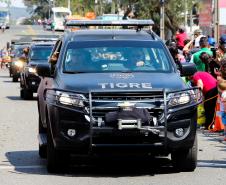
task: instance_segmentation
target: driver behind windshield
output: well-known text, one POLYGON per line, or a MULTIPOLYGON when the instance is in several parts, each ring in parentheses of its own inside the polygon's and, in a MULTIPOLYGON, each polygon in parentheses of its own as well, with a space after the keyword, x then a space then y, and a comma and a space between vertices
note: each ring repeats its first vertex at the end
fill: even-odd
POLYGON ((138 67, 144 66, 145 62, 145 57, 144 53, 140 50, 133 50, 131 56, 130 55, 130 60, 128 61, 130 64, 129 63, 130 69, 134 69, 138 67))
POLYGON ((73 51, 69 54, 68 59, 68 60, 65 64, 65 70, 71 72, 80 72, 85 71, 90 68, 89 61, 90 63, 90 53, 83 50, 84 51, 79 50, 81 51, 71 50, 73 51))

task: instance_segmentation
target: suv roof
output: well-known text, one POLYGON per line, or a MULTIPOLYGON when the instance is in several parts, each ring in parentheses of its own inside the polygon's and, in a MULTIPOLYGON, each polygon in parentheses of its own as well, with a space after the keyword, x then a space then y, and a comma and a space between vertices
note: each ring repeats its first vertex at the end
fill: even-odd
POLYGON ((64 36, 68 39, 74 40, 76 36, 77 41, 99 40, 160 40, 160 38, 151 30, 144 30, 142 29, 146 26, 151 26, 155 23, 151 20, 127 20, 111 21, 89 20, 74 20, 72 21, 68 21, 66 24, 67 27, 74 26, 82 28, 79 30, 74 31, 76 32, 69 32, 64 36), (107 28, 112 27, 132 27, 135 29, 88 29, 82 29, 83 28, 87 28, 90 26, 99 26, 103 27, 107 26, 107 28))
POLYGON ((105 29, 101 30, 79 30, 75 32, 70 32, 65 35, 66 39, 74 40, 79 41, 99 40, 140 40, 147 41, 147 40, 151 41, 155 40, 159 40, 159 38, 155 33, 151 31, 150 33, 146 31, 143 30, 139 31, 128 29, 114 30, 105 29))

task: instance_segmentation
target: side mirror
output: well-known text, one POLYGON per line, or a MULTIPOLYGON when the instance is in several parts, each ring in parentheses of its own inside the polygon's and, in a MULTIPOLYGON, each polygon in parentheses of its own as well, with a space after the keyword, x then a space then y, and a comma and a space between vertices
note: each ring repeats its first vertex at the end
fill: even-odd
POLYGON ((45 77, 51 77, 50 68, 51 67, 47 64, 38 64, 36 67, 36 72, 38 76, 45 77))
POLYGON ((196 65, 193 63, 183 62, 185 63, 181 63, 181 76, 190 76, 194 75, 195 72, 196 74, 197 70, 196 65))

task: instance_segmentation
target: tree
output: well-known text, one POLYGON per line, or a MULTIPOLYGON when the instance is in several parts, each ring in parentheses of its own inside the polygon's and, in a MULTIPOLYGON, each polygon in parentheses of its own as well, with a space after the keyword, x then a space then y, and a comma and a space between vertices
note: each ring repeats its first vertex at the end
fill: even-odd
MULTIPOLYGON (((165 26, 166 32, 170 31, 174 35, 177 29, 180 25, 184 25, 184 20, 185 12, 187 13, 188 10, 189 13, 192 8, 193 3, 198 2, 198 0, 193 0, 193 2, 189 0, 169 0, 165 0, 165 26), (186 11, 185 8, 185 1, 187 2, 187 9, 186 11)), ((159 25, 160 21, 160 0, 121 0, 120 2, 122 6, 132 8, 136 17, 136 18, 147 19, 152 19, 155 23, 153 29, 158 33, 160 29, 159 25)))
MULTIPOLYGON (((104 13, 111 13, 116 12, 116 14, 119 7, 124 10, 125 13, 127 9, 131 9, 134 13, 135 17, 139 19, 152 19, 155 23, 153 30, 159 33, 160 27, 159 29, 160 17, 160 0, 102 0, 98 0, 97 6, 100 8, 95 8, 95 0, 71 0, 71 9, 73 14, 85 15, 86 12, 91 11, 97 10, 96 14, 98 15, 104 13)), ((173 33, 174 35, 179 25, 184 25, 184 18, 185 12, 192 10, 192 4, 200 1, 198 0, 192 0, 194 1, 187 0, 165 0, 165 31, 173 33), (187 2, 187 10, 185 10, 185 1, 187 2)), ((25 5, 29 7, 36 5, 36 7, 33 13, 40 16, 44 18, 48 15, 49 7, 49 0, 24 0, 25 5)), ((67 0, 55 0, 55 6, 62 6, 67 7, 67 0)))
POLYGON ((32 12, 30 12, 34 15, 32 16, 40 16, 38 17, 44 18, 48 17, 49 13, 49 0, 24 0, 24 2, 25 6, 26 6, 31 9, 32 9, 32 12), (32 8, 35 7, 35 9, 32 8))
POLYGON ((9 0, 0 0, 1 3, 3 3, 7 4, 8 8, 11 4, 11 1, 9 0))

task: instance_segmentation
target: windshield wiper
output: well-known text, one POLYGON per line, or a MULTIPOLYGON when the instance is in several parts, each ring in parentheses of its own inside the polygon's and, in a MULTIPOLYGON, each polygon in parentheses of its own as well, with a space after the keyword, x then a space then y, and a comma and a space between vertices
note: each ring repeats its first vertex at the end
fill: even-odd
POLYGON ((135 71, 129 70, 126 70, 122 71, 119 72, 123 73, 133 73, 135 71))
POLYGON ((82 73, 86 73, 88 72, 80 71, 63 71, 63 73, 72 74, 78 74, 82 73))
POLYGON ((35 61, 40 60, 48 60, 46 59, 41 59, 33 58, 35 59, 31 58, 31 60, 35 61))

